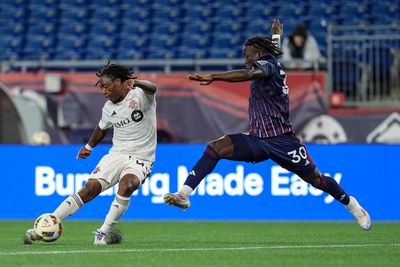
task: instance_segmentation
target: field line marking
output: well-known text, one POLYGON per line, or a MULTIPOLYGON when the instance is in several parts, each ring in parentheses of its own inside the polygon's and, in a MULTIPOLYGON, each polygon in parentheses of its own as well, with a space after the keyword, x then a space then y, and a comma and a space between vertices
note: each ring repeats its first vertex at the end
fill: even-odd
POLYGON ((107 253, 118 253, 141 252, 179 252, 202 251, 224 251, 247 250, 257 250, 280 249, 297 249, 320 248, 353 248, 376 247, 400 247, 400 243, 393 243, 391 244, 347 244, 305 245, 282 245, 260 246, 238 247, 220 247, 198 248, 165 248, 123 249, 107 249, 73 250, 64 250, 42 251, 31 251, 27 250, 19 251, 4 252, 0 252, 0 256, 34 255, 42 255, 65 254, 74 254, 107 253))

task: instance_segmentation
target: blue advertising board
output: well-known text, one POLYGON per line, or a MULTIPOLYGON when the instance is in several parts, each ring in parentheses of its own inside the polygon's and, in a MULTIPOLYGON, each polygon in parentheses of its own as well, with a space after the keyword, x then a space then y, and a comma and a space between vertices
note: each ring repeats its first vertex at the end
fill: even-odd
MULTIPOLYGON (((205 145, 159 145, 152 175, 134 195, 131 199, 131 205, 123 218, 145 220, 352 220, 351 216, 342 205, 325 193, 314 188, 302 181, 295 175, 282 168, 271 160, 256 164, 221 160, 214 171, 204 179, 191 198, 192 207, 186 211, 164 205, 162 198, 166 192, 176 192, 185 179, 187 174, 203 152, 205 145)), ((97 146, 88 160, 74 159, 80 146, 21 146, 5 145, 0 147, 0 158, 2 189, 0 196, 0 219, 32 219, 45 212, 52 212, 67 196, 76 192, 81 188, 102 156, 108 152, 109 146, 97 146)), ((382 145, 309 145, 308 150, 316 163, 320 171, 336 179, 348 193, 354 195, 369 212, 373 220, 400 220, 400 202, 398 193, 400 146, 382 145)), ((103 219, 107 213, 114 196, 115 187, 82 207, 71 219, 103 219)))

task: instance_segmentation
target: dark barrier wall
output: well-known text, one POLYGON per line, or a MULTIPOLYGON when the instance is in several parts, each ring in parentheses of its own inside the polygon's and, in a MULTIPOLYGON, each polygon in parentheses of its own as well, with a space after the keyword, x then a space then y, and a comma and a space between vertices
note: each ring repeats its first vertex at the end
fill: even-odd
MULTIPOLYGON (((158 84, 160 89, 157 94, 157 111, 159 135, 165 137, 161 141, 184 142, 198 142, 202 143, 229 133, 243 132, 248 130, 248 100, 250 83, 230 83, 216 82, 209 86, 201 86, 195 82, 187 80, 186 75, 182 73, 164 74, 139 74, 139 78, 150 80, 158 84)), ((94 86, 98 77, 93 73, 62 73, 64 87, 61 93, 46 93, 44 83, 47 73, 41 72, 39 73, 0 73, 0 80, 7 84, 9 88, 20 88, 38 92, 45 95, 47 101, 48 117, 58 126, 59 133, 63 138, 52 137, 54 143, 84 143, 86 138, 90 137, 91 130, 97 125, 105 99, 98 88, 94 86)), ((287 81, 290 88, 291 114, 296 129, 303 127, 309 119, 326 112, 322 100, 325 77, 323 73, 289 73, 287 81)))
MULTIPOLYGON (((132 198, 130 207, 123 219, 146 219, 190 220, 194 219, 217 220, 352 220, 351 216, 342 205, 326 194, 309 186, 296 176, 270 161, 257 164, 248 164, 223 160, 218 164, 216 169, 201 184, 192 198, 192 207, 185 212, 163 204, 162 197, 165 193, 177 191, 178 185, 183 183, 189 170, 204 150, 204 145, 159 145, 152 175, 132 198)), ((32 219, 45 212, 52 212, 66 196, 78 191, 87 179, 99 160, 109 150, 108 146, 97 146, 88 160, 74 160, 80 146, 0 146, 0 160, 3 191, 0 195, 0 219, 32 219)), ((309 145, 308 149, 319 169, 339 182, 350 194, 354 194, 360 202, 369 212, 373 220, 400 220, 400 201, 398 195, 398 164, 400 156, 400 146, 378 145, 309 145)), ((105 216, 114 197, 112 189, 83 207, 72 217, 76 219, 101 219, 105 216)))

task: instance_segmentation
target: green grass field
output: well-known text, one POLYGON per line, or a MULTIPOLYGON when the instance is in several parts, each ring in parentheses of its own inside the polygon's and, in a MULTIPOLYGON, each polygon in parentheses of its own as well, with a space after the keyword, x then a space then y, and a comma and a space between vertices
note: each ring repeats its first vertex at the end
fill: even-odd
POLYGON ((122 221, 119 226, 124 236, 123 244, 97 247, 92 244, 92 232, 102 223, 90 221, 65 221, 63 236, 55 243, 40 243, 29 245, 22 245, 22 237, 25 229, 32 225, 32 221, 0 221, 1 236, 0 265, 5 267, 18 266, 92 266, 96 267, 105 266, 110 267, 133 266, 160 266, 164 267, 175 266, 189 267, 194 266, 238 266, 242 267, 253 266, 324 266, 372 266, 377 267, 400 266, 400 223, 375 223, 372 230, 368 232, 362 231, 355 222, 186 222, 148 222, 122 221))

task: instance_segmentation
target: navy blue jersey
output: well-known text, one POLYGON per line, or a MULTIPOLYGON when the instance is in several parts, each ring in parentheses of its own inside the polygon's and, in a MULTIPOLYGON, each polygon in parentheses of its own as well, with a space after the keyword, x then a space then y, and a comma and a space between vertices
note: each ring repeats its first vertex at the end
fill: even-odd
POLYGON ((251 91, 249 103, 250 133, 260 138, 264 138, 276 136, 288 132, 292 132, 292 126, 289 120, 289 109, 288 88, 285 82, 286 75, 277 61, 275 57, 271 55, 267 55, 258 59, 253 65, 256 68, 258 68, 263 71, 264 77, 251 80, 251 91))

